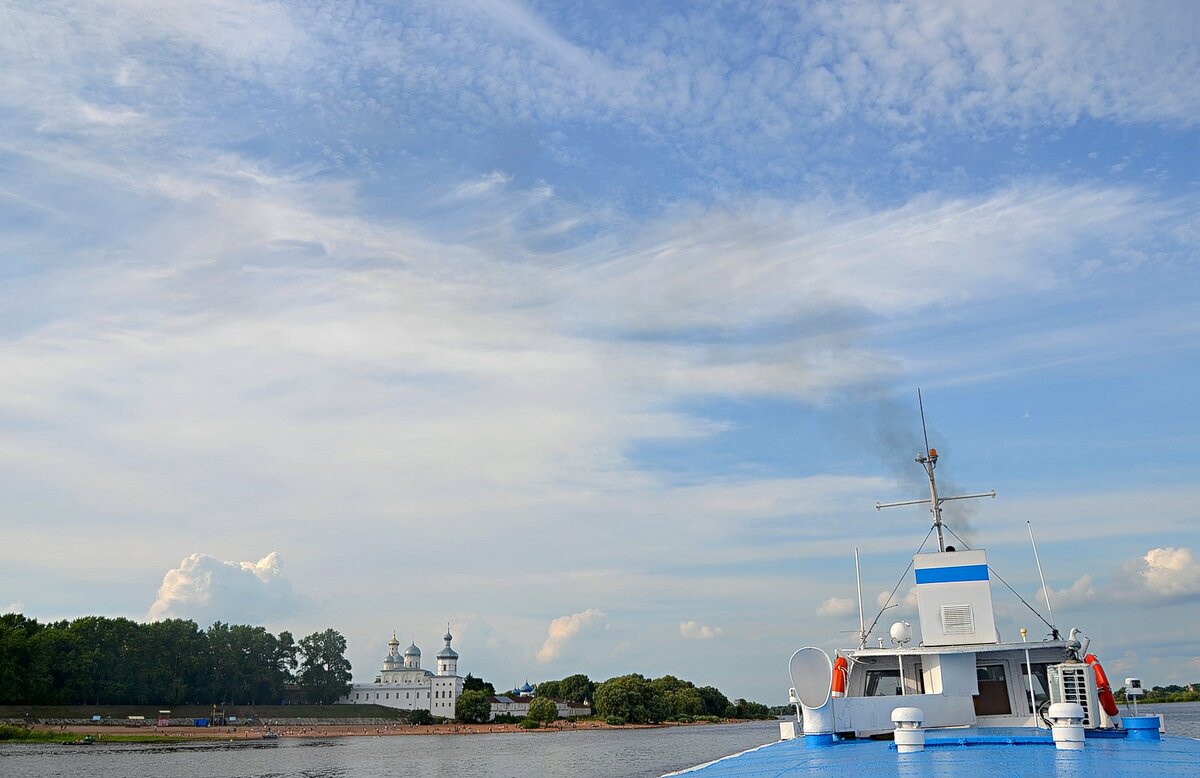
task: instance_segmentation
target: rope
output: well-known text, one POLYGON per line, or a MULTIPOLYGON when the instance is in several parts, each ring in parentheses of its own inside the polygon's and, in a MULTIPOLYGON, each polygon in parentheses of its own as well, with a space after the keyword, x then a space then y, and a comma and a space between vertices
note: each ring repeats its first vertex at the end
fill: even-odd
MULTIPOLYGON (((1023 604, 1051 629, 1053 635, 1057 640, 1058 634, 1057 628, 1048 621, 1035 609, 1001 576, 989 565, 988 570, 1009 589, 1017 598, 1023 604)), ((948 526, 943 524, 946 530, 958 540, 967 550, 971 550, 969 545, 948 526)))
MULTIPOLYGON (((876 616, 871 625, 861 639, 860 647, 865 646, 866 637, 869 637, 882 615, 888 608, 891 601, 898 589, 913 566, 915 560, 910 560, 908 565, 900 577, 883 606, 876 616)), ((931 526, 918 550, 915 552, 914 556, 920 554, 935 529, 931 526)))

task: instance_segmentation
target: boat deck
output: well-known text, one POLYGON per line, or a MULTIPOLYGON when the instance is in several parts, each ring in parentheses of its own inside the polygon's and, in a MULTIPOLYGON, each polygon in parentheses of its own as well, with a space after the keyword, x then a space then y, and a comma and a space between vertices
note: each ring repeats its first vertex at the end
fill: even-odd
POLYGON ((954 729, 927 731, 925 751, 901 755, 891 741, 849 740, 818 748, 807 748, 803 737, 771 744, 672 774, 694 778, 781 778, 787 776, 830 775, 871 778, 889 774, 907 778, 973 778, 1032 778, 1046 776, 1153 776, 1157 778, 1200 775, 1200 739, 1165 735, 1158 741, 1139 741, 1089 736, 1082 751, 1058 751, 1048 731, 1025 729, 1000 730, 954 729))

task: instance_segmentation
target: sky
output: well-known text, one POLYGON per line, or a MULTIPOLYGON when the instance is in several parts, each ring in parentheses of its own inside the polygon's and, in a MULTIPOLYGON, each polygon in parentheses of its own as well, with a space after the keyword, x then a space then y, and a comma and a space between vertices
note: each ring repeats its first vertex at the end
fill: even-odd
MULTIPOLYGON (((898 587, 871 640, 897 619, 916 620, 905 567, 929 530, 925 507, 874 510, 875 502, 924 497, 919 387, 944 494, 996 490, 997 498, 949 505, 945 521, 969 546, 986 548, 994 571, 1048 618, 1028 535, 1034 530, 1058 627, 1080 627, 1114 679, 1138 674, 1148 685, 1200 681, 1200 411, 1200 130, 1200 6, 1192 2, 859 2, 658 4, 447 0, 401 3, 232 0, 13 0, 0 4, 0 605, 45 621, 92 614, 260 624, 300 636, 331 626, 346 635, 356 680, 372 680, 393 632, 433 655, 449 622, 461 669, 505 687, 571 675, 673 674, 771 705, 786 702, 788 656, 801 645, 852 646, 859 625, 853 550, 859 548, 867 623, 898 587)), ((1049 629, 1005 587, 993 582, 1000 636, 1042 638, 1049 629)))

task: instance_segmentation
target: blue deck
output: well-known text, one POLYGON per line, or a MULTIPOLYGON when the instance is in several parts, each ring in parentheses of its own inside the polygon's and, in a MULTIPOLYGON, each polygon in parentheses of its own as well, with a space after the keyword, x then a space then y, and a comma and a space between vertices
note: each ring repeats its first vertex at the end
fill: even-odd
POLYGON ((677 774, 691 778, 767 778, 820 775, 877 777, 891 775, 916 778, 962 778, 980 777, 1027 778, 1046 776, 1153 776, 1157 778, 1200 775, 1200 739, 1164 735, 1160 741, 1139 742, 1122 739, 1088 737, 1083 751, 1057 751, 1048 732, 1036 730, 957 730, 927 731, 925 751, 900 755, 889 741, 847 740, 822 748, 807 748, 803 737, 774 743, 677 774))

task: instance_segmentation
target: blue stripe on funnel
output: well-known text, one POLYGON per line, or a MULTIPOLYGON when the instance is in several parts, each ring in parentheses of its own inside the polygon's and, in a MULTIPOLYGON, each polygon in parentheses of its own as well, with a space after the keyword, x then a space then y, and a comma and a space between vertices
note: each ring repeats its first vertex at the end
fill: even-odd
POLYGON ((917 569, 915 575, 917 584, 945 583, 971 581, 988 581, 988 566, 985 564, 960 566, 917 569))

